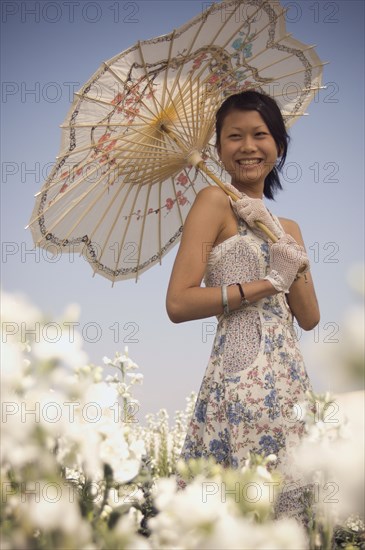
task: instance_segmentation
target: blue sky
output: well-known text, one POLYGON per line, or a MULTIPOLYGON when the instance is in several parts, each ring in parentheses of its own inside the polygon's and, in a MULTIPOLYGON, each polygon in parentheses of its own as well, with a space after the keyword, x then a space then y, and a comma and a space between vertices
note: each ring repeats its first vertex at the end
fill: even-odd
MULTIPOLYGON (((91 267, 80 257, 65 257, 53 263, 40 251, 34 253, 30 232, 25 230, 34 205, 34 195, 40 188, 58 152, 61 134, 59 127, 68 112, 73 92, 79 89, 102 63, 136 42, 169 32, 200 12, 204 1, 115 1, 79 2, 2 2, 2 141, 1 229, 2 233, 2 287, 4 291, 24 294, 51 319, 58 319, 68 304, 77 303, 81 306, 80 329, 98 325, 99 338, 93 342, 95 331, 85 331, 85 348, 92 362, 100 365, 103 355, 112 356, 126 345, 145 376, 144 386, 138 392, 143 414, 164 407, 171 413, 184 406, 186 396, 193 390, 198 391, 209 357, 216 322, 214 318, 177 325, 170 323, 165 310, 165 295, 176 249, 165 257, 162 264, 145 273, 137 283, 130 281, 117 283, 113 288, 108 280, 98 276, 93 278, 91 267)), ((283 179, 284 190, 269 207, 275 214, 294 219, 300 224, 310 258, 322 315, 318 330, 300 337, 305 357, 308 344, 328 338, 330 326, 338 326, 339 342, 328 345, 341 345, 341 325, 344 313, 355 298, 346 281, 348 267, 363 260, 364 148, 364 28, 364 2, 351 0, 330 2, 297 0, 282 3, 288 7, 287 30, 306 44, 316 44, 316 50, 321 59, 330 63, 324 68, 323 83, 328 86, 308 108, 309 116, 301 118, 291 129, 292 140, 283 179)), ((306 365, 315 389, 322 390, 331 384, 320 380, 315 360, 306 365)))

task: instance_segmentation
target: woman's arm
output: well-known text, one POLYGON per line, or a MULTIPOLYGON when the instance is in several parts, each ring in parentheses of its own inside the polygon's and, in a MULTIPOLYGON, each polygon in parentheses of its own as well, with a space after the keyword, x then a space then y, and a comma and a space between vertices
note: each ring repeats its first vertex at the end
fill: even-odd
POLYGON ((213 245, 224 226, 224 217, 227 211, 226 209, 227 199, 219 188, 203 188, 198 194, 186 219, 178 252, 175 261, 169 283, 166 300, 166 307, 168 315, 173 322, 180 322, 212 316, 220 307, 220 288, 201 288, 200 286, 203 278, 208 257, 213 245))
MULTIPOLYGON (((311 330, 319 323, 320 317, 320 313, 312 278, 310 272, 306 272, 305 277, 300 277, 291 285, 289 294, 287 294, 288 304, 300 327, 306 330, 311 330)), ((279 218, 285 232, 291 235, 298 243, 304 247, 304 244, 300 229, 297 223, 292 220, 279 218)))
MULTIPOLYGON (((170 320, 176 323, 219 315, 223 312, 221 287, 211 287, 205 288, 200 286, 204 275, 209 254, 217 238, 224 228, 231 213, 229 201, 225 193, 217 187, 205 188, 199 192, 185 222, 181 241, 172 272, 167 293, 166 307, 170 320)), ((255 302, 267 296, 277 293, 269 281, 260 280, 243 284, 245 295, 249 302, 255 302)), ((241 305, 241 297, 237 286, 228 286, 227 291, 228 302, 230 310, 238 309, 241 305)))

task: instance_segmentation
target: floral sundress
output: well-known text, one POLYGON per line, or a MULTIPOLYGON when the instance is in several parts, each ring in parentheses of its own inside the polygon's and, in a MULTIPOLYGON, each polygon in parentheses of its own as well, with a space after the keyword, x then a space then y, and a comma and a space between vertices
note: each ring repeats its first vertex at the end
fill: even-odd
MULTIPOLYGON (((290 458, 290 450, 298 444, 305 429, 300 404, 307 400, 305 393, 311 386, 298 344, 298 337, 293 324, 293 317, 283 292, 232 311, 227 315, 219 314, 217 329, 210 358, 201 386, 182 450, 182 459, 213 456, 218 463, 235 468, 243 467, 249 451, 266 455, 274 453, 277 457, 276 468, 281 472, 288 484, 297 488, 282 494, 279 508, 288 511, 300 507, 300 498, 303 492, 303 484, 295 478, 293 464, 290 458)), ((205 284, 212 287, 262 279, 269 272, 269 242, 251 230, 244 220, 238 218, 238 233, 212 249, 208 259, 205 275, 205 284)))

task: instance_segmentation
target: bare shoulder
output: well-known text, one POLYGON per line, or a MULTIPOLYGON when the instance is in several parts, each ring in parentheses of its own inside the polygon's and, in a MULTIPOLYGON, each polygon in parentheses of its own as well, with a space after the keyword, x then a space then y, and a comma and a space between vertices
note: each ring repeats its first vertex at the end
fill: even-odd
POLYGON ((229 199, 227 194, 218 186, 214 185, 215 186, 208 186, 200 190, 197 195, 195 201, 201 203, 204 201, 205 204, 209 204, 216 207, 229 207, 229 199))
POLYGON ((193 204, 187 216, 184 226, 182 238, 182 244, 188 239, 192 239, 196 243, 199 239, 214 243, 221 231, 229 208, 229 201, 228 197, 224 191, 217 186, 204 188, 197 193, 193 204))
POLYGON ((301 231, 299 226, 297 222, 291 219, 283 218, 280 217, 279 220, 285 232, 292 236, 298 242, 303 242, 303 239, 301 231))
POLYGON ((229 198, 225 192, 217 186, 210 186, 204 188, 198 192, 196 196, 187 218, 187 222, 189 223, 191 219, 198 217, 203 223, 217 223, 219 227, 223 224, 228 212, 230 208, 229 203, 229 198))
POLYGON ((295 231, 300 230, 299 226, 297 222, 291 219, 284 218, 280 217, 279 220, 286 232, 290 233, 290 230, 294 230, 295 231))

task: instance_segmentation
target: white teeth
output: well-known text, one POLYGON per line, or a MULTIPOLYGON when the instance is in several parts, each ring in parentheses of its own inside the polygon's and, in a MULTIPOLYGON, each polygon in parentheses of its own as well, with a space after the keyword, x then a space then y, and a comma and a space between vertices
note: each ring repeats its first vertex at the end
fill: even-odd
POLYGON ((246 160, 240 160, 238 161, 240 165, 248 165, 257 164, 261 162, 261 160, 259 159, 248 159, 246 160))

